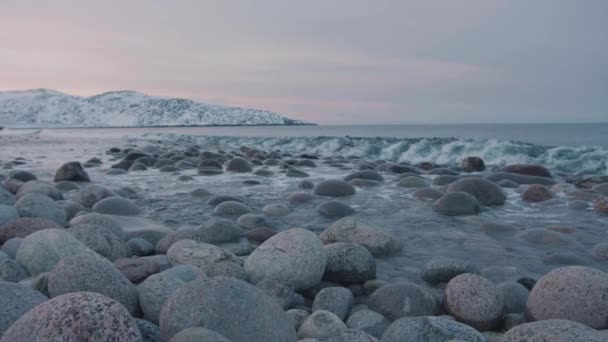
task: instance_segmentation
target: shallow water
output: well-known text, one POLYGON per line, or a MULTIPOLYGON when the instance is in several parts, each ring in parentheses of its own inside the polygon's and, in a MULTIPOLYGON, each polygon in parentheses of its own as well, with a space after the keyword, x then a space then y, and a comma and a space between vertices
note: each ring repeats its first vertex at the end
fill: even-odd
MULTIPOLYGON (((349 204, 357 211, 357 216, 395 235, 404 242, 403 251, 394 256, 377 259, 378 279, 391 280, 406 278, 413 281, 420 281, 418 275, 422 266, 432 258, 446 258, 472 261, 483 268, 483 274, 496 281, 528 276, 536 278, 553 268, 573 262, 586 264, 608 272, 608 264, 595 261, 590 254, 592 247, 599 242, 607 241, 608 218, 590 210, 573 210, 568 208, 566 195, 558 192, 556 199, 544 204, 530 204, 522 202, 516 189, 505 189, 508 196, 507 205, 490 208, 477 216, 447 217, 433 211, 430 203, 412 198, 414 190, 397 187, 396 175, 385 175, 385 181, 381 186, 357 189, 356 195, 340 199, 349 204), (566 235, 560 244, 530 244, 512 233, 495 238, 480 231, 479 225, 486 221, 512 224, 521 230, 558 225, 576 227, 576 232, 566 235), (565 260, 553 260, 551 253, 570 253, 565 260)), ((122 148, 129 144, 142 147, 161 138, 161 146, 172 148, 185 147, 192 139, 161 136, 154 137, 119 134, 114 129, 107 134, 91 134, 86 138, 80 134, 70 134, 47 131, 37 134, 1 135, 0 159, 5 161, 17 157, 24 157, 29 162, 22 168, 34 171, 43 180, 51 181, 57 167, 66 161, 78 160, 82 162, 97 155, 104 163, 101 167, 87 169, 93 181, 113 189, 129 186, 137 191, 136 203, 142 208, 142 216, 163 224, 172 229, 180 229, 200 225, 212 215, 212 208, 204 203, 206 199, 195 199, 188 194, 192 189, 202 187, 217 195, 230 195, 242 198, 256 213, 269 203, 286 203, 287 196, 296 191, 301 178, 290 178, 278 172, 278 166, 270 167, 276 174, 271 177, 262 177, 249 174, 225 174, 214 176, 198 176, 195 170, 183 170, 180 175, 192 175, 195 180, 188 182, 177 181, 178 175, 152 169, 114 176, 104 174, 113 162, 105 151, 114 146, 122 148), (244 187, 242 180, 255 179, 263 184, 244 187)), ((269 220, 276 229, 283 230, 298 226, 320 231, 333 222, 318 215, 314 209, 324 198, 316 197, 311 203, 292 207, 292 212, 287 216, 269 220)), ((318 168, 300 168, 312 175, 308 179, 314 182, 324 179, 341 178, 348 174, 353 165, 345 164, 344 170, 328 166, 317 160, 318 168)))

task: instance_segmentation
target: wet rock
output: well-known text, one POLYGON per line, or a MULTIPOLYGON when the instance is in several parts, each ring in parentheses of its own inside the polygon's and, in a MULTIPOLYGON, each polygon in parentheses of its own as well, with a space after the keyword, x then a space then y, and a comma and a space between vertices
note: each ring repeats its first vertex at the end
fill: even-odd
POLYGON ((129 252, 126 245, 122 239, 107 227, 103 226, 88 224, 77 224, 66 230, 86 246, 97 253, 111 261, 121 258, 127 257, 129 252))
POLYGON ((506 332, 501 342, 539 341, 556 342, 595 342, 606 341, 605 336, 583 324, 563 319, 549 319, 540 321, 522 324, 515 327, 506 332))
POLYGON ((508 180, 514 182, 518 184, 535 184, 548 185, 548 186, 556 184, 557 182, 551 178, 535 176, 530 176, 521 174, 506 172, 494 172, 484 177, 487 179, 494 182, 499 182, 504 180, 508 180))
POLYGON ((56 171, 54 180, 55 182, 64 181, 89 182, 90 180, 88 173, 83 169, 82 165, 78 162, 69 162, 64 164, 56 171))
POLYGON ((214 214, 223 217, 238 217, 245 214, 250 213, 251 209, 245 205, 239 202, 235 201, 226 201, 217 205, 214 210, 214 214))
POLYGON ((45 229, 33 233, 27 236, 22 242, 20 246, 15 259, 20 264, 33 276, 50 271, 60 259, 74 255, 90 255, 97 256, 97 254, 87 247, 66 231, 61 229, 45 229))
POLYGON ((77 213, 81 212, 85 212, 87 210, 83 206, 76 202, 71 200, 60 200, 62 201, 57 201, 55 202, 63 208, 66 215, 67 220, 71 220, 72 218, 76 216, 77 213))
POLYGON ((52 185, 38 180, 33 180, 25 183, 21 186, 16 194, 17 199, 19 199, 25 195, 31 193, 39 193, 44 195, 50 198, 55 201, 63 199, 63 195, 52 185))
POLYGON ((165 166, 174 166, 175 164, 171 159, 163 158, 159 159, 151 166, 154 168, 160 169, 161 168, 165 166))
POLYGON ((543 256, 543 263, 550 265, 559 265, 563 266, 568 265, 585 265, 589 264, 588 260, 574 253, 570 252, 549 252, 543 256))
POLYGON ((393 164, 391 165, 387 165, 385 169, 386 172, 398 174, 403 174, 408 173, 419 174, 421 173, 420 169, 410 165, 397 164, 393 164))
POLYGON ((398 186, 408 188, 425 188, 429 186, 428 182, 425 179, 418 176, 409 176, 403 178, 399 181, 398 186))
POLYGON ((443 283, 447 283, 455 277, 461 274, 468 273, 473 273, 478 274, 480 271, 476 265, 464 261, 449 259, 435 259, 426 263, 421 274, 421 278, 425 281, 432 284, 443 283))
POLYGON ((370 309, 381 314, 390 320, 395 320, 407 316, 421 316, 434 315, 437 311, 437 305, 433 296, 426 290, 420 286, 410 282, 399 282, 384 286, 377 290, 369 297, 368 304, 370 309))
POLYGON ((26 182, 37 179, 37 177, 33 174, 27 171, 23 170, 11 170, 8 175, 8 178, 18 180, 25 183, 26 182))
POLYGON ((285 310, 291 306, 295 299, 295 293, 293 288, 271 278, 265 278, 257 283, 256 287, 263 291, 267 296, 271 298, 284 310, 285 310))
POLYGON ((45 218, 56 222, 60 225, 65 226, 67 222, 65 211, 50 198, 40 193, 28 193, 20 198, 15 204, 15 207, 21 217, 26 217, 45 218))
POLYGON ((270 228, 261 227, 263 228, 255 228, 251 230, 246 232, 245 235, 248 240, 257 242, 261 243, 267 240, 278 233, 274 230, 270 228))
POLYGON ((173 266, 177 265, 188 264, 198 267, 204 271, 214 264, 225 261, 237 262, 237 257, 232 253, 219 247, 209 244, 192 240, 181 240, 174 243, 167 252, 167 257, 173 266))
POLYGON ((184 285, 200 277, 205 277, 205 273, 197 267, 190 265, 179 265, 150 276, 137 286, 139 302, 145 319, 156 324, 159 323, 161 309, 165 302, 170 298, 172 294, 184 285))
POLYGON ((127 247, 129 252, 128 255, 137 256, 146 256, 154 254, 155 249, 153 245, 148 241, 142 238, 132 238, 127 241, 127 247))
POLYGON ((499 283, 498 286, 503 293, 504 303, 504 313, 518 313, 520 314, 524 312, 528 297, 529 293, 529 290, 521 284, 513 281, 499 283))
POLYGON ((531 228, 522 232, 517 235, 518 238, 526 241, 529 243, 537 245, 554 246, 564 246, 576 244, 572 238, 565 234, 549 230, 542 228, 531 228))
POLYGON ((10 239, 18 237, 23 238, 37 231, 50 228, 64 228, 56 222, 43 218, 32 218, 29 217, 25 218, 17 218, 0 226, 0 243, 4 243, 10 239))
POLYGON ((346 176, 343 180, 347 182, 356 179, 369 180, 381 182, 384 181, 384 178, 379 172, 371 170, 362 170, 364 171, 360 171, 352 173, 346 176))
POLYGON ((376 312, 371 310, 364 309, 351 313, 346 322, 347 326, 352 329, 355 329, 363 331, 377 338, 381 338, 383 334, 388 327, 392 323, 380 314, 376 312))
POLYGON ((608 196, 608 182, 606 182, 604 183, 598 184, 593 186, 592 189, 592 190, 600 193, 604 196, 608 196))
POLYGON ((103 199, 108 197, 115 196, 115 194, 109 190, 99 185, 91 184, 86 187, 81 189, 77 195, 74 200, 79 203, 86 208, 92 208, 94 204, 103 199))
POLYGON ((333 179, 323 181, 317 184, 313 190, 314 194, 321 196, 338 197, 347 196, 355 194, 355 188, 347 182, 341 180, 333 179))
POLYGON ((244 266, 251 280, 255 284, 264 278, 269 277, 293 287, 297 290, 310 288, 320 282, 326 265, 326 255, 322 243, 314 233, 304 229, 291 229, 277 234, 260 245, 247 259, 244 266))
POLYGON ((77 292, 63 295, 47 301, 33 308, 11 325, 0 341, 4 342, 21 341, 91 341, 95 340, 106 341, 141 341, 142 338, 136 323, 127 310, 118 302, 100 294, 85 292, 77 292))
POLYGON ((376 227, 371 226, 370 224, 360 219, 352 217, 346 217, 335 222, 328 228, 319 235, 320 239, 326 244, 336 242, 355 243, 367 248, 374 256, 393 254, 401 250, 404 245, 397 238, 376 227))
POLYGON ((10 282, 0 281, 0 307, 2 307, 2 313, 0 313, 0 336, 8 329, 10 325, 31 309, 49 299, 41 293, 28 287, 10 282))
POLYGON ((570 209, 577 210, 584 210, 588 208, 589 208, 589 204, 587 201, 578 199, 575 199, 568 202, 568 206, 570 209))
POLYGON ((60 191, 65 192, 78 191, 82 188, 79 185, 73 182, 69 181, 60 181, 55 183, 55 188, 60 191))
POLYGON ((302 204, 312 201, 315 197, 311 194, 306 192, 298 192, 289 196, 288 200, 289 202, 290 203, 295 205, 302 204))
POLYGON ((254 171, 253 174, 257 176, 268 177, 275 175, 273 174, 275 173, 270 170, 266 169, 258 169, 254 171))
POLYGON ((447 285, 445 291, 444 305, 447 312, 458 320, 479 330, 491 330, 500 324, 502 317, 503 303, 504 301, 502 291, 489 280, 478 275, 467 273, 469 274, 462 274, 452 279, 447 285))
POLYGON ((337 201, 327 201, 320 204, 317 208, 317 212, 322 216, 329 219, 334 219, 341 218, 355 214, 355 211, 351 207, 344 203, 337 201))
POLYGON ((274 217, 287 216, 285 215, 289 214, 290 210, 286 205, 280 204, 270 204, 265 206, 262 210, 267 216, 274 217))
POLYGON ((306 319, 311 314, 307 311, 302 309, 292 309, 286 311, 287 316, 289 317, 293 324, 295 329, 299 329, 301 325, 306 319))
POLYGON ((320 310, 324 310, 333 313, 342 320, 345 320, 354 304, 354 298, 351 291, 343 287, 325 287, 315 297, 312 307, 313 312, 320 310))
POLYGON ((133 165, 133 161, 125 160, 123 160, 119 162, 112 165, 110 170, 108 170, 107 174, 121 174, 125 172, 133 165), (117 170, 125 171, 121 172, 117 170))
POLYGON ((216 277, 188 283, 175 292, 163 307, 160 318, 161 336, 162 340, 168 340, 182 330, 191 326, 199 326, 212 330, 225 336, 233 341, 246 341, 255 342, 278 341, 293 342, 297 341, 295 330, 288 317, 280 307, 255 287, 242 281, 233 278, 216 277))
POLYGON ((606 242, 603 242, 596 244, 593 248, 591 252, 592 257, 596 260, 602 262, 608 261, 608 243, 606 242))
POLYGON ((83 215, 79 215, 70 220, 69 224, 72 226, 88 224, 96 226, 101 226, 105 227, 109 229, 115 234, 123 240, 126 240, 126 233, 118 222, 114 219, 109 216, 103 214, 95 213, 88 213, 83 215))
POLYGON ((478 214, 481 210, 478 200, 470 194, 465 192, 449 192, 437 200, 433 205, 434 210, 442 214, 450 216, 467 215, 471 215, 478 214))
POLYGON ((451 184, 448 189, 448 193, 457 192, 465 192, 472 195, 480 202, 487 206, 500 205, 504 204, 506 200, 506 195, 500 187, 494 183, 485 179, 478 177, 467 177, 458 180, 451 184))
POLYGON ((152 260, 145 258, 122 258, 114 261, 114 266, 132 283, 136 284, 141 282, 147 278, 151 275, 155 274, 161 271, 160 265, 152 260))
POLYGON ((468 156, 461 161, 460 165, 465 172, 481 172, 485 170, 485 165, 484 161, 480 157, 472 156, 468 156))
POLYGON ((98 293, 113 299, 119 302, 132 314, 136 314, 139 310, 137 291, 133 284, 108 261, 98 257, 90 255, 75 255, 63 258, 53 267, 48 276, 48 290, 51 297, 56 297, 68 293, 84 291, 98 293))
POLYGON ((209 199, 206 203, 210 206, 215 207, 224 202, 232 201, 237 202, 241 202, 242 204, 242 200, 232 196, 222 195, 220 196, 214 196, 210 198, 209 199))
POLYGON ((196 240, 202 242, 213 244, 235 241, 239 240, 244 234, 242 229, 235 223, 233 221, 221 218, 212 218, 196 229, 194 231, 196 235, 196 240))
POLYGON ((442 197, 445 194, 440 191, 436 189, 430 188, 426 187, 428 188, 423 188, 416 190, 413 194, 414 197, 418 199, 435 201, 442 197))
POLYGON ((597 199, 593 204, 593 209, 599 213, 604 214, 608 214, 608 197, 604 197, 597 199))
POLYGON ((245 214, 240 216, 237 220, 237 224, 243 228, 246 229, 251 229, 263 227, 267 227, 270 225, 269 224, 264 216, 259 215, 255 214, 245 214))
POLYGON ((236 157, 238 158, 234 158, 227 162, 226 167, 226 171, 231 172, 245 173, 254 171, 253 170, 253 168, 251 164, 246 160, 242 158, 236 157))
POLYGON ((322 310, 314 312, 303 322, 298 331, 298 336, 300 339, 309 338, 314 338, 324 340, 341 332, 347 329, 346 325, 334 314, 330 312, 322 310))
POLYGON ((209 342, 231 342, 228 338, 218 333, 208 329, 197 327, 192 327, 183 330, 171 338, 170 342, 196 342, 200 341, 209 342))
POLYGON ((524 201, 531 202, 540 202, 548 200, 553 198, 553 194, 550 189, 542 185, 534 184, 526 187, 524 191, 522 192, 521 196, 524 201))
POLYGON ((12 193, 7 190, 2 186, 0 186, 0 205, 4 205, 11 206, 15 203, 16 199, 13 193, 12 193))
POLYGON ((596 269, 582 266, 568 266, 555 269, 541 277, 529 294, 526 310, 527 315, 533 320, 556 319, 567 319, 587 325, 596 329, 606 329, 608 325, 608 275, 596 269))
POLYGON ((376 277, 376 264, 373 255, 363 246, 353 243, 336 242, 324 246, 327 257, 327 262, 323 279, 339 283, 362 283, 376 277))
POLYGON ((163 173, 167 173, 178 172, 182 170, 178 167, 173 165, 166 165, 159 168, 159 172, 163 173))
POLYGON ((146 171, 147 169, 147 168, 144 164, 140 163, 135 163, 129 167, 128 171, 146 171))
POLYGON ((197 198, 203 198, 208 197, 212 195, 209 191, 203 188, 199 188, 192 190, 190 193, 191 196, 197 198))
POLYGON ((540 165, 520 164, 512 164, 514 165, 509 165, 503 168, 502 171, 506 172, 519 174, 531 176, 543 177, 552 178, 552 176, 548 169, 540 165))
POLYGON ((289 167, 286 173, 286 176, 289 177, 303 178, 311 176, 309 174, 301 170, 297 169, 293 167, 289 167))
POLYGON ((486 338, 472 327, 444 317, 406 317, 395 321, 388 327, 382 337, 382 342, 400 342, 405 340, 410 341, 451 341, 486 342, 486 338))

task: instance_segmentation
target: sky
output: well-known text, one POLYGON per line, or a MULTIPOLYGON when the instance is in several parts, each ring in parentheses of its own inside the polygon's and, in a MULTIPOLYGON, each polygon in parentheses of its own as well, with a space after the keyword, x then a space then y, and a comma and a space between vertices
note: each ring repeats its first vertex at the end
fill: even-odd
POLYGON ((604 0, 292 0, 86 0, 0 0, 0 90, 50 88, 76 95, 92 95, 112 90, 136 90, 152 95, 191 98, 205 102, 270 110, 303 120, 325 124, 580 122, 608 121, 608 1, 604 0))

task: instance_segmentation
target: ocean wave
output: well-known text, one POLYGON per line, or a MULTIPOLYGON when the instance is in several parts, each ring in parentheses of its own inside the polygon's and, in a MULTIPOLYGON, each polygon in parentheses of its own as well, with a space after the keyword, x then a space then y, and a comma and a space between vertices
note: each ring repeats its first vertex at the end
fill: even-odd
POLYGON ((427 161, 442 165, 457 165, 465 156, 479 156, 489 165, 503 165, 519 163, 531 163, 544 165, 556 173, 582 175, 605 175, 608 171, 608 148, 596 146, 545 146, 522 142, 490 139, 424 138, 387 138, 377 137, 373 138, 359 137, 268 137, 204 136, 148 133, 144 135, 144 139, 167 140, 182 144, 197 144, 206 148, 237 149, 243 145, 265 150, 278 150, 295 153, 314 153, 324 156, 357 156, 368 159, 381 159, 390 161, 415 163, 427 161))

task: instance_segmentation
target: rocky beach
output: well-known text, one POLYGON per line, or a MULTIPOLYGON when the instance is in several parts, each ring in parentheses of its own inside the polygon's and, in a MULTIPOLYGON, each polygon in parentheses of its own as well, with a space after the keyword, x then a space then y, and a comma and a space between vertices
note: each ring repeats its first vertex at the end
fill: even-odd
MULTIPOLYGON (((315 138, 287 141, 256 138, 215 138, 165 134, 128 135, 108 133, 56 135, 50 130, 25 130, 0 134, 0 328, 1 342, 26 341, 275 341, 386 342, 409 341, 608 341, 608 177, 605 172, 606 163, 575 173, 576 161, 546 165, 535 163, 502 163, 459 149, 447 154, 449 158, 391 158, 391 147, 371 148, 373 139, 336 140, 315 138)), ((560 154, 556 149, 533 153, 537 159, 560 154)), ((586 162, 597 160, 597 152, 587 154, 586 162)))

